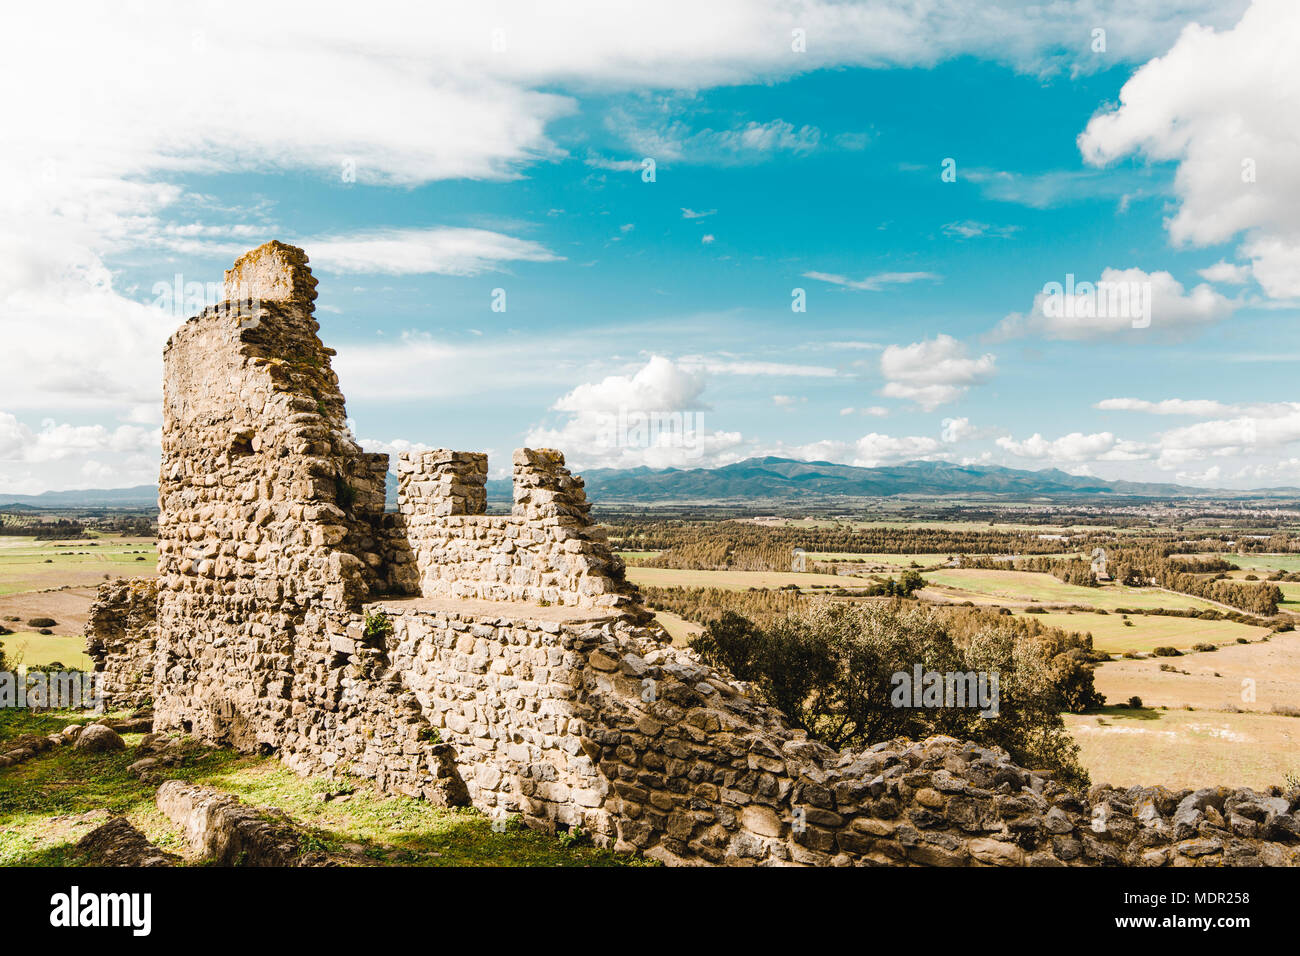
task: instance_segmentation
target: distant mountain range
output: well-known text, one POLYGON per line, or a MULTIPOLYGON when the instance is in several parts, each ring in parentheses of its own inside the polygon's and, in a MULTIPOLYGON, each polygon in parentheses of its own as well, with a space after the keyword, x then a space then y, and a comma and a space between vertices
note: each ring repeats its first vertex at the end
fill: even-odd
MULTIPOLYGON (((1300 488, 1274 488, 1248 492, 1199 488, 1175 484, 1108 480, 1070 475, 1057 469, 1030 471, 994 466, 961 465, 942 461, 914 461, 892 466, 870 468, 763 456, 716 468, 680 469, 594 469, 582 472, 589 497, 594 501, 627 502, 786 500, 844 497, 851 498, 900 496, 937 497, 954 495, 1014 499, 1098 496, 1160 498, 1191 497, 1266 497, 1300 494, 1300 488)), ((488 481, 488 498, 493 501, 508 500, 513 492, 508 478, 488 481)))
POLYGON ((158 489, 156 485, 140 485, 121 489, 93 489, 45 492, 37 495, 25 495, 0 493, 0 508, 9 511, 74 508, 138 508, 144 506, 158 506, 158 489))
POLYGON ((595 499, 643 500, 684 499, 723 499, 829 497, 886 497, 898 495, 934 496, 971 494, 1022 497, 1070 495, 1130 495, 1164 497, 1204 494, 1204 490, 1170 484, 1156 484, 1081 478, 1056 470, 1031 472, 994 466, 964 466, 942 461, 916 461, 894 466, 869 468, 823 462, 811 462, 765 456, 713 469, 622 470, 600 469, 584 473, 589 494, 595 499))
MULTIPOLYGON (((1300 494, 1298 488, 1274 488, 1248 492, 1205 489, 1175 484, 1105 480, 1071 475, 1056 469, 1030 471, 994 466, 961 465, 940 461, 915 461, 893 466, 871 468, 764 456, 716 468, 678 469, 595 469, 583 472, 589 497, 594 501, 637 503, 744 501, 882 497, 902 495, 923 497, 966 496, 1011 499, 1081 497, 1118 497, 1169 498, 1195 496, 1264 497, 1300 494)), ((120 489, 49 492, 38 495, 0 495, 0 506, 12 511, 24 505, 32 508, 149 507, 157 503, 157 487, 149 485, 120 489)), ((488 500, 499 503, 512 499, 510 479, 494 479, 487 482, 488 500)), ((387 488, 390 507, 396 504, 396 477, 390 474, 387 488)))

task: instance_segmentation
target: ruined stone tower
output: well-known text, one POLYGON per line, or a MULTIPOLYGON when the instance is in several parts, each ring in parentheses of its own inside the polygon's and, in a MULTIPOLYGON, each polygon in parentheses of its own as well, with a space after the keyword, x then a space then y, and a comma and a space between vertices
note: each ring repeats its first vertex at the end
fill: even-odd
POLYGON ((392 706, 413 696, 384 673, 383 632, 355 620, 366 599, 382 596, 447 595, 613 607, 632 603, 627 588, 614 578, 622 566, 590 532, 580 481, 569 475, 558 452, 522 450, 515 459, 516 505, 511 516, 486 516, 486 455, 441 451, 405 457, 401 464, 401 515, 383 514, 388 456, 363 453, 347 429, 344 401, 312 313, 316 284, 301 250, 273 241, 243 256, 226 275, 226 302, 192 318, 169 340, 164 353, 163 461, 160 478, 159 573, 155 707, 159 728, 179 728, 218 743, 280 751, 300 770, 356 762, 408 793, 424 793, 446 771, 417 708, 392 706))
POLYGON ((580 826, 604 845, 674 863, 758 863, 984 865, 1294 863, 1300 823, 1287 798, 1223 789, 1175 795, 1160 788, 1101 789, 1086 800, 1042 774, 1016 767, 1003 751, 941 737, 836 752, 808 738, 742 685, 673 647, 640 606, 619 561, 590 519, 583 484, 556 450, 520 449, 513 456, 514 503, 509 515, 486 514, 486 456, 439 449, 399 460, 398 513, 384 513, 387 456, 363 453, 347 429, 343 398, 312 313, 316 286, 301 250, 273 241, 243 256, 226 275, 226 302, 189 319, 166 344, 157 582, 104 584, 88 624, 87 645, 115 705, 154 703, 155 730, 187 732, 209 743, 276 753, 299 773, 344 772, 371 779, 380 789, 520 817, 538 830, 580 826))

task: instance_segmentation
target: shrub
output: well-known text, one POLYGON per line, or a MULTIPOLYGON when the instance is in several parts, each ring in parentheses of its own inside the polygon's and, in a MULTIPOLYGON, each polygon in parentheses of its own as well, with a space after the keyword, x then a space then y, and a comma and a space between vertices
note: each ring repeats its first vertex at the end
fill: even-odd
POLYGON ((1088 779, 1077 758, 1078 749, 1064 728, 1061 710, 1094 705, 1100 698, 1092 687, 1092 670, 1074 654, 1055 654, 1046 643, 991 623, 956 641, 941 614, 926 608, 817 602, 807 612, 792 614, 763 628, 734 613, 722 615, 690 642, 705 662, 726 668, 739 679, 753 682, 768 701, 785 713, 792 725, 833 747, 858 746, 898 737, 918 739, 938 733, 1003 747, 1019 762, 1056 771, 1063 781, 1079 785, 1088 779), (912 673, 917 664, 925 671, 997 674, 999 683, 998 716, 984 719, 975 707, 899 707, 891 704, 895 673, 912 673))
POLYGON ((57 623, 54 619, 47 617, 35 617, 27 621, 28 626, 35 629, 46 628, 56 627, 57 623))
POLYGON ((393 625, 391 619, 382 612, 368 612, 365 618, 363 633, 367 641, 373 642, 385 639, 393 634, 393 625))
POLYGON ((1126 706, 1132 709, 1143 709, 1143 703, 1141 698, 1137 696, 1133 696, 1128 699, 1126 706))
POLYGON ((1197 652, 1210 652, 1218 650, 1217 645, 1210 643, 1198 643, 1193 646, 1193 650, 1197 652))
POLYGON ((1154 649, 1154 655, 1164 657, 1182 656, 1182 652, 1171 646, 1162 646, 1154 649))
POLYGON ((569 849, 589 844, 591 843, 590 835, 580 826, 575 825, 568 830, 562 830, 557 835, 557 839, 562 849, 569 849))

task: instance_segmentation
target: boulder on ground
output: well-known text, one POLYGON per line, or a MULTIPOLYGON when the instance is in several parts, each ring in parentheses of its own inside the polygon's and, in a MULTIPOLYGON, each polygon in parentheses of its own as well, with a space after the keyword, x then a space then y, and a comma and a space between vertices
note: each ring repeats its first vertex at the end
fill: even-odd
POLYGON ((106 752, 120 750, 124 750, 126 746, 122 737, 114 730, 101 724, 93 724, 86 727, 77 737, 73 745, 74 749, 92 752, 106 752))
POLYGON ((275 867, 328 865, 328 857, 321 851, 304 849, 309 844, 308 833, 275 810, 249 807, 232 794, 178 780, 166 780, 156 794, 157 807, 180 828, 193 855, 223 866, 270 866, 275 867))
POLYGON ((124 817, 117 817, 90 832, 76 844, 76 851, 86 857, 88 864, 96 866, 117 866, 146 867, 175 865, 179 858, 156 847, 124 817))

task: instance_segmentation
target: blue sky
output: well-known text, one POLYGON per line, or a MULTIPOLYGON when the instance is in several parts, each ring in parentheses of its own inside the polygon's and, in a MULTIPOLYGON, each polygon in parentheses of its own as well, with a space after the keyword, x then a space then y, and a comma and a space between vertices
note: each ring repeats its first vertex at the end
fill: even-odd
POLYGON ((494 471, 523 443, 559 446, 576 467, 713 466, 764 453, 876 465, 926 457, 1233 488, 1300 483, 1300 408, 1290 387, 1300 275, 1300 188, 1294 183, 1300 80, 1275 54, 1300 33, 1292 4, 1161 3, 1147 22, 1101 1, 1051 16, 1019 3, 953 3, 928 5, 725 4, 682 34, 688 5, 641 24, 591 16, 558 36, 511 4, 450 14, 472 42, 381 8, 360 32, 324 16, 279 63, 302 70, 292 95, 240 77, 240 57, 262 62, 212 15, 185 22, 146 14, 133 25, 86 24, 88 52, 96 29, 122 29, 138 58, 77 65, 78 39, 60 48, 74 77, 7 117, 28 146, 2 210, 23 227, 1 237, 0 320, 13 371, 0 386, 0 491, 139 484, 156 477, 160 340, 192 310, 159 300, 162 285, 216 282, 238 253, 273 237, 304 246, 320 281, 317 315, 339 371, 357 438, 378 451, 420 446, 489 450, 494 471), (1041 292, 1068 277, 1130 281, 1150 295, 1149 326, 1124 316, 1051 320, 1041 292), (692 431, 646 448, 607 427, 620 412, 690 416, 692 431), (793 29, 806 30, 806 53, 790 50, 793 29), (221 69, 195 68, 190 60, 217 54, 221 69))

